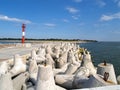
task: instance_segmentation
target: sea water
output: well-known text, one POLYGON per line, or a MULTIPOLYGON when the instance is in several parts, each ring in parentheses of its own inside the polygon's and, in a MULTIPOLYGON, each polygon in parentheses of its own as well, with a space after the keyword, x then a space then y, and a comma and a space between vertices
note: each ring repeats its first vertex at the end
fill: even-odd
POLYGON ((92 56, 92 60, 95 66, 96 66, 100 63, 104 62, 104 60, 108 63, 112 63, 114 66, 115 71, 116 75, 116 76, 120 75, 120 42, 95 42, 93 43, 84 43, 80 44, 80 48, 81 47, 89 49, 87 50, 90 51, 92 56))

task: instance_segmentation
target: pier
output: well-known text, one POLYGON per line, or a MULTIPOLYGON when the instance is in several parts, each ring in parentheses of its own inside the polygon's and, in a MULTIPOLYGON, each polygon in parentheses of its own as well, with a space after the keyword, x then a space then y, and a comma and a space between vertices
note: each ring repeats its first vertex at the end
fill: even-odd
POLYGON ((41 43, 33 44, 29 43, 21 44, 14 44, 0 49, 0 89, 3 90, 96 90, 94 89, 101 90, 119 90, 120 86, 119 86, 115 75, 114 66, 111 64, 107 63, 103 63, 101 62, 98 66, 94 66, 92 62, 91 56, 90 52, 86 49, 81 47, 75 43, 67 42, 49 42, 45 43, 41 43), (8 86, 10 87, 6 87, 6 85, 8 86), (7 84, 5 83, 8 82, 7 84))

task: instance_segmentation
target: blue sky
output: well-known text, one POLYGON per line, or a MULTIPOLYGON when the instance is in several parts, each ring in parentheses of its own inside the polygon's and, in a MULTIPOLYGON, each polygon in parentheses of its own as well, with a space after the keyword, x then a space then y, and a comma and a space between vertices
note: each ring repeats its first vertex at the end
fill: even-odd
POLYGON ((21 38, 22 33, 21 31, 21 27, 22 23, 26 23, 26 37, 29 38, 38 38, 43 39, 52 38, 73 39, 91 39, 101 41, 120 41, 120 0, 11 0, 0 0, 0 38, 7 38, 5 37, 14 38, 21 38))

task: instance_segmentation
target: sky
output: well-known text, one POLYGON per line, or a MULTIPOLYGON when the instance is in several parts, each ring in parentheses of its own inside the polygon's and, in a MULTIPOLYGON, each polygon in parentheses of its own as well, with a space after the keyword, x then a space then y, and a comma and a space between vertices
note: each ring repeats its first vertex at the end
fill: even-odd
POLYGON ((27 38, 48 39, 52 38, 63 39, 85 39, 89 40, 108 41, 120 41, 120 0, 0 0, 0 38, 21 38, 22 34, 22 29, 21 27, 23 23, 26 25, 25 32, 25 37, 27 38))

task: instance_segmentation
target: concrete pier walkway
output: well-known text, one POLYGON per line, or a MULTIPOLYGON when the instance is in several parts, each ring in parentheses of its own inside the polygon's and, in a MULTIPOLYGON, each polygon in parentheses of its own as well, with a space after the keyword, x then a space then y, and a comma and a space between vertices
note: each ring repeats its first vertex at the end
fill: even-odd
POLYGON ((30 47, 19 47, 15 46, 7 47, 0 49, 0 62, 3 61, 7 60, 12 59, 15 54, 19 54, 21 56, 26 55, 31 53, 31 50, 35 48, 36 47, 38 46, 36 45, 34 45, 30 47))

